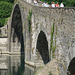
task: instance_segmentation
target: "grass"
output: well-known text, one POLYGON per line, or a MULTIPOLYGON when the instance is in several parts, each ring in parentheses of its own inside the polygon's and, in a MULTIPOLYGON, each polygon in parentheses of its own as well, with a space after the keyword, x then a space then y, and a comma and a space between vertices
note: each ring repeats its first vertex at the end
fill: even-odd
POLYGON ((49 72, 49 75, 52 75, 52 72, 49 72))

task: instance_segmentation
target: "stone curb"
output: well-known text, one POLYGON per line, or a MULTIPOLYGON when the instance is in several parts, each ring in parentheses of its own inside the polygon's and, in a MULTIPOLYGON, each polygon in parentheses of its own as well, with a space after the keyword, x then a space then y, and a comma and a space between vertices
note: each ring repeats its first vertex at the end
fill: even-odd
POLYGON ((35 63, 34 63, 30 61, 26 61, 25 59, 25 64, 30 65, 28 66, 36 67, 35 63))

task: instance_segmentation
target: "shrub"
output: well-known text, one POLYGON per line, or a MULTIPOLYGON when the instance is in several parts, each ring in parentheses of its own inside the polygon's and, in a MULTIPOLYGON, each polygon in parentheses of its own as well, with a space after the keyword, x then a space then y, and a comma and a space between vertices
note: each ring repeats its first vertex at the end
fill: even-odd
POLYGON ((14 3, 15 0, 0 0, 0 1, 4 1, 14 3))
POLYGON ((3 25, 7 22, 5 22, 7 18, 11 15, 12 7, 13 4, 9 3, 5 1, 0 1, 0 27, 5 26, 3 25))

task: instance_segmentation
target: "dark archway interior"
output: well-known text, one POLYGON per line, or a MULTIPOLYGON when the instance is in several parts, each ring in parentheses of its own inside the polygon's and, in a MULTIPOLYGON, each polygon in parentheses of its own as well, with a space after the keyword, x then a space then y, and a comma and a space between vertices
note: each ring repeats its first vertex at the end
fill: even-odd
POLYGON ((67 75, 75 75, 75 56, 71 61, 69 65, 67 75))
POLYGON ((41 31, 38 37, 37 43, 37 47, 36 47, 41 56, 44 63, 45 64, 49 62, 49 56, 48 43, 46 37, 46 36, 43 31, 41 31))
POLYGON ((11 42, 13 43, 17 42, 18 44, 16 45, 19 45, 19 43, 21 47, 20 50, 21 48, 21 53, 24 53, 24 45, 23 32, 22 22, 20 9, 18 4, 17 3, 13 12, 12 20, 11 27, 11 38, 12 38, 11 42))

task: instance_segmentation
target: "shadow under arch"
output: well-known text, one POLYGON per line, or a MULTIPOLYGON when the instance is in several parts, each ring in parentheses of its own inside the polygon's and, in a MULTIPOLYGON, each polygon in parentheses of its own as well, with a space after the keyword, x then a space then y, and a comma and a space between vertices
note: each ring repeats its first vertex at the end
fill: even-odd
POLYGON ((75 56, 70 62, 69 67, 68 65, 68 70, 67 75, 75 75, 75 56))
MULTIPOLYGON (((16 49, 14 50, 20 49, 20 52, 23 53, 24 53, 24 43, 23 32, 22 21, 20 8, 18 4, 16 4, 13 12, 11 26, 11 46, 12 46, 12 42, 15 47, 16 45, 16 49)), ((12 48, 13 47, 11 47, 11 48, 12 48)))
MULTIPOLYGON (((38 51, 41 56, 44 63, 45 64, 47 64, 49 61, 49 56, 48 43, 45 33, 42 31, 41 30, 38 36, 36 50, 37 48, 37 53, 38 51)), ((37 54, 37 56, 38 56, 38 55, 37 54)))

